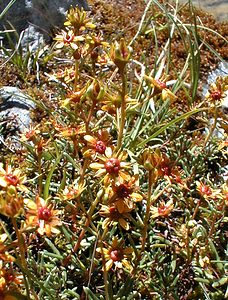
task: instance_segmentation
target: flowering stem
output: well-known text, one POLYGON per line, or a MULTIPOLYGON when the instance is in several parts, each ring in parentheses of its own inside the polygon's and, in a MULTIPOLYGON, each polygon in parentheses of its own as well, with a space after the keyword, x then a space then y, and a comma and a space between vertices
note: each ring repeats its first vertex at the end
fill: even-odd
MULTIPOLYGON (((121 99, 120 117, 119 128, 118 138, 117 145, 117 151, 121 148, 123 136, 124 127, 125 123, 126 115, 126 98, 125 100, 126 92, 126 77, 123 70, 121 73, 122 84, 121 99)), ((117 117, 118 119, 118 115, 117 113, 117 117)))
POLYGON ((74 87, 74 91, 78 90, 77 89, 78 80, 79 76, 79 62, 76 58, 75 63, 75 74, 74 87))
POLYGON ((71 251, 71 253, 64 259, 63 264, 63 265, 67 265, 71 259, 72 255, 76 253, 78 250, 81 244, 81 242, 85 235, 86 231, 89 226, 91 219, 93 213, 100 199, 100 197, 97 197, 94 202, 93 201, 88 211, 87 216, 87 218, 84 227, 81 232, 76 243, 71 251))
POLYGON ((22 271, 24 279, 26 291, 28 299, 30 299, 30 293, 28 284, 27 279, 25 274, 28 273, 25 271, 28 271, 27 263, 25 257, 24 240, 18 228, 16 218, 14 217, 12 217, 12 221, 13 227, 14 227, 18 242, 20 257, 22 269, 22 271))
POLYGON ((89 111, 89 113, 87 119, 85 123, 86 128, 86 132, 88 135, 89 131, 89 124, 92 117, 93 112, 96 105, 96 103, 97 102, 93 101, 92 105, 89 111))
POLYGON ((105 299, 108 300, 110 299, 109 295, 108 282, 108 275, 106 267, 106 263, 103 250, 103 247, 101 247, 102 251, 102 262, 104 267, 103 272, 104 283, 105 289, 105 299))
POLYGON ((38 176, 39 174, 38 179, 38 184, 39 194, 43 193, 42 192, 42 187, 43 189, 42 182, 43 178, 42 173, 41 163, 42 157, 42 153, 39 152, 38 155, 38 176))
POLYGON ((148 177, 149 175, 148 191, 148 195, 146 211, 144 219, 144 226, 142 234, 142 245, 140 253, 140 257, 141 256, 145 249, 146 241, 147 237, 147 233, 150 214, 151 198, 152 189, 153 183, 153 171, 149 171, 148 177))
POLYGON ((216 127, 218 116, 218 107, 215 107, 214 118, 214 122, 210 129, 210 130, 204 142, 204 146, 205 148, 207 144, 214 131, 216 127))

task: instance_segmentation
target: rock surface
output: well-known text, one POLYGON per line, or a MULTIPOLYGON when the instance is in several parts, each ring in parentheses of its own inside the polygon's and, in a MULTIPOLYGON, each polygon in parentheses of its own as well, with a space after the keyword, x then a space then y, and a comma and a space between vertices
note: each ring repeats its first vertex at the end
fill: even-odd
POLYGON ((35 107, 33 102, 30 97, 25 94, 19 89, 15 87, 6 86, 1 88, 0 89, 0 146, 10 140, 10 142, 14 147, 17 143, 18 134, 24 131, 24 129, 29 127, 31 119, 30 118, 30 110, 35 107))
MULTIPOLYGON (((42 32, 46 38, 50 35, 53 28, 62 26, 65 18, 64 14, 71 6, 75 7, 77 5, 85 9, 89 10, 86 0, 16 0, 14 4, 10 8, 1 20, 0 25, 0 31, 4 29, 4 25, 9 28, 8 20, 12 24, 19 33, 28 27, 28 24, 32 24, 36 27, 38 31, 42 32)), ((0 0, 0 12, 2 12, 9 2, 9 0, 0 0)))

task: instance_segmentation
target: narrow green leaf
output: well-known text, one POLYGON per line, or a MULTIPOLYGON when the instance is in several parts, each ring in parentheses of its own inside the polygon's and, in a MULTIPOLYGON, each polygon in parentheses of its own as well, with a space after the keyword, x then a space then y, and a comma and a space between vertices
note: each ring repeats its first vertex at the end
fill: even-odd
POLYGON ((90 300, 99 300, 99 298, 97 298, 91 290, 87 287, 83 287, 83 289, 85 293, 88 297, 90 300))
POLYGON ((166 130, 166 129, 175 124, 187 118, 192 115, 204 110, 206 109, 204 108, 199 108, 201 109, 196 109, 192 111, 186 113, 182 115, 171 121, 161 128, 159 129, 152 135, 148 138, 142 142, 138 144, 138 147, 143 147, 150 141, 166 130))
POLYGON ((44 186, 44 190, 43 197, 45 201, 48 198, 49 194, 50 185, 53 174, 62 157, 62 154, 58 156, 48 175, 44 186))

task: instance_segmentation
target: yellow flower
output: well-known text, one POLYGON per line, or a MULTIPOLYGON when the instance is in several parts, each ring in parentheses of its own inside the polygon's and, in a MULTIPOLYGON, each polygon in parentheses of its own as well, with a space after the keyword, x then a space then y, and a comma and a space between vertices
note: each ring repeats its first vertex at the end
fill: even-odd
POLYGON ((184 188, 188 189, 187 185, 181 177, 181 173, 179 170, 178 166, 175 165, 175 162, 173 162, 169 159, 165 153, 163 153, 158 149, 155 150, 145 149, 140 160, 146 170, 151 171, 153 171, 153 180, 156 182, 159 178, 163 178, 167 180, 169 184, 175 183, 179 185, 184 188))
POLYGON ((85 30, 86 28, 93 29, 97 26, 91 22, 91 19, 87 18, 87 13, 82 9, 77 7, 75 8, 70 8, 67 14, 67 19, 65 23, 63 24, 66 26, 73 26, 74 32, 78 33, 77 32, 85 30))
POLYGON ((34 139, 36 139, 40 132, 39 128, 38 130, 39 125, 35 126, 31 126, 30 124, 30 126, 27 130, 26 128, 22 134, 20 134, 20 139, 22 142, 29 141, 34 141, 34 139))
POLYGON ((125 220, 131 219, 129 218, 131 217, 129 213, 132 210, 127 207, 125 207, 125 211, 124 211, 121 213, 119 212, 115 206, 110 206, 102 205, 100 210, 99 213, 101 216, 105 217, 105 219, 102 224, 102 228, 104 229, 109 226, 112 225, 119 224, 123 229, 128 230, 130 229, 129 223, 125 220))
POLYGON ((60 211, 56 210, 53 209, 53 205, 48 203, 43 199, 38 196, 37 196, 35 202, 29 199, 25 200, 25 203, 28 209, 26 216, 26 220, 27 228, 36 227, 39 234, 42 235, 46 234, 48 236, 52 235, 51 234, 51 233, 58 234, 59 230, 55 227, 61 225, 60 219, 56 216, 60 214, 60 211))
POLYGON ((171 101, 176 99, 177 97, 170 91, 166 85, 166 83, 158 79, 156 79, 152 77, 145 75, 144 77, 151 85, 154 89, 152 96, 159 95, 161 95, 162 100, 165 100, 170 99, 171 101))
POLYGON ((227 183, 226 183, 222 185, 222 192, 221 190, 222 197, 225 201, 226 206, 228 206, 228 187, 227 183))
POLYGON ((66 200, 73 200, 78 199, 81 194, 85 189, 85 183, 79 183, 76 181, 74 181, 72 185, 68 186, 67 185, 60 196, 61 199, 66 200))
POLYGON ((129 163, 122 161, 127 158, 127 154, 126 152, 122 152, 118 154, 114 154, 110 146, 105 149, 105 156, 98 155, 99 163, 91 163, 90 166, 92 169, 97 170, 95 176, 99 177, 104 175, 104 182, 105 184, 109 183, 110 180, 117 180, 120 178, 127 180, 131 177, 126 171, 122 170, 125 169, 129 167, 129 163))
POLYGON ((161 201, 158 207, 156 207, 152 206, 151 209, 152 214, 152 218, 163 217, 165 217, 169 215, 173 209, 174 207, 173 201, 171 200, 170 200, 166 203, 163 201, 161 201))
POLYGON ((15 188, 16 190, 23 191, 27 191, 27 189, 24 184, 26 180, 26 176, 24 175, 22 175, 22 171, 19 169, 11 169, 13 168, 9 165, 6 165, 6 166, 5 170, 3 167, 3 163, 0 163, 0 186, 4 188, 9 187, 15 188))
POLYGON ((20 215, 24 211, 23 208, 24 204, 23 199, 21 196, 16 193, 11 193, 12 191, 12 189, 9 194, 9 192, 1 191, 0 194, 0 213, 6 216, 11 217, 16 217, 20 215))
POLYGON ((64 47, 65 46, 70 46, 73 50, 77 50, 78 48, 78 42, 83 41, 84 41, 85 38, 84 37, 79 35, 77 37, 72 30, 70 30, 67 32, 63 30, 62 29, 62 34, 56 35, 57 36, 53 39, 57 41, 56 48, 58 48, 59 49, 64 47))
MULTIPOLYGON (((109 91, 102 101, 102 102, 104 105, 100 108, 105 111, 112 115, 116 114, 117 110, 119 107, 120 109, 122 100, 121 99, 121 94, 117 95, 111 94, 109 91)), ((138 100, 137 99, 133 99, 126 95, 125 98, 126 107, 126 111, 132 110, 136 108, 139 104, 138 100)))
POLYGON ((105 266, 103 266, 102 270, 104 270, 108 271, 111 269, 113 265, 117 268, 125 268, 130 272, 134 269, 128 260, 132 258, 133 253, 133 249, 132 247, 128 247, 124 248, 123 245, 123 241, 117 241, 119 240, 115 237, 114 237, 111 245, 107 245, 107 248, 101 247, 97 248, 96 251, 101 254, 104 258, 105 262, 105 266))
POLYGON ((124 69, 126 65, 130 60, 132 52, 132 48, 129 46, 127 46, 125 41, 122 37, 119 43, 116 40, 111 46, 110 53, 110 57, 111 59, 118 68, 121 73, 124 69))
POLYGON ((0 234, 0 259, 4 261, 11 262, 15 261, 15 258, 8 253, 7 248, 9 248, 5 244, 6 241, 8 236, 4 233, 5 234, 0 234))
POLYGON ((75 126, 72 124, 68 126, 63 127, 63 126, 56 123, 54 123, 54 126, 57 131, 59 131, 58 136, 65 137, 67 137, 74 140, 76 138, 82 134, 85 133, 85 125, 83 124, 79 125, 75 125, 75 126))

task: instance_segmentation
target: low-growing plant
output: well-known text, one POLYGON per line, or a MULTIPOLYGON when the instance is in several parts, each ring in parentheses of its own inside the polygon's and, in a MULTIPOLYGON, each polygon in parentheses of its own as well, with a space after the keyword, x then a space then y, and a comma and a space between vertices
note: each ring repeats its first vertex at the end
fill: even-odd
POLYGON ((158 32, 153 22, 146 21, 149 6, 156 5, 167 18, 167 28, 169 35, 166 46, 157 55, 156 63, 153 69, 143 61, 134 60, 134 42, 141 33, 142 25, 129 45, 123 38, 110 44, 104 41, 85 11, 78 8, 71 8, 68 13, 64 29, 55 38, 55 47, 60 50, 61 64, 49 75, 50 83, 57 88, 50 107, 45 106, 46 114, 42 121, 21 134, 22 149, 8 161, 0 163, 0 212, 2 216, 0 254, 1 264, 0 299, 208 299, 225 299, 228 295, 227 286, 227 240, 225 228, 227 221, 227 188, 224 168, 226 167, 227 144, 225 117, 221 109, 228 86, 228 77, 220 78, 212 84, 205 98, 197 97, 199 61, 195 61, 201 46, 196 41, 198 25, 184 26, 178 19, 178 7, 167 7, 156 1, 148 1, 141 24, 147 24, 143 31, 153 30, 155 39, 158 32), (188 56, 184 70, 176 70, 177 77, 171 81, 168 77, 171 63, 170 48, 173 34, 180 34, 181 38, 186 39, 186 49, 188 56), (221 137, 213 133, 218 129, 223 133, 221 137), (180 94, 184 103, 180 109, 180 94))

